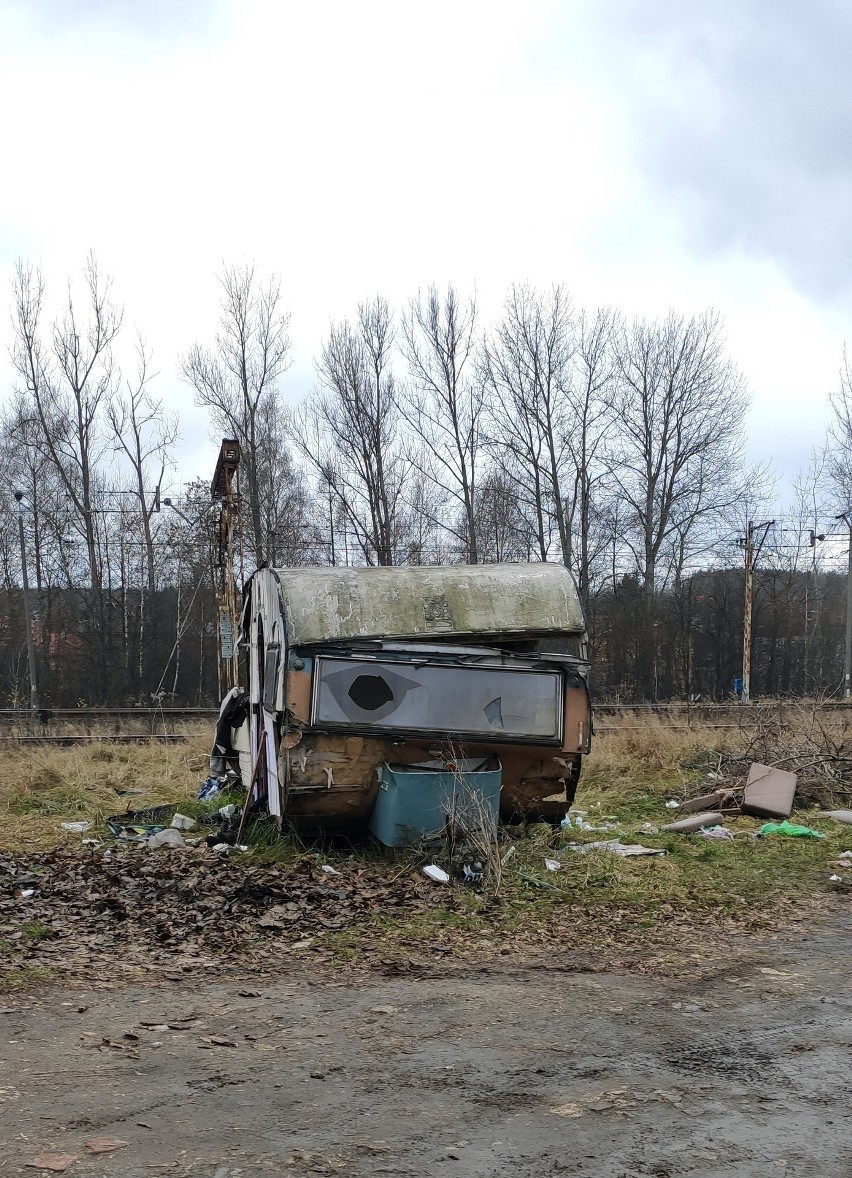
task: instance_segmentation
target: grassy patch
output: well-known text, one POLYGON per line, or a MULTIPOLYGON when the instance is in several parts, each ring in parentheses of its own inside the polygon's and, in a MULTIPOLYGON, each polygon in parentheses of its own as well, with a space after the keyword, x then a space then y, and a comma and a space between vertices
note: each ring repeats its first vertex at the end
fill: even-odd
MULTIPOLYGON (((543 825, 501 831, 501 854, 513 849, 498 890, 490 881, 481 892, 454 881, 449 885, 432 884, 422 876, 422 867, 431 860, 448 867, 440 848, 385 852, 369 840, 306 842, 265 822, 249 826, 242 837, 250 852, 229 857, 223 881, 246 870, 252 888, 262 896, 265 877, 277 887, 282 881, 307 880, 316 890, 303 923, 285 931, 340 961, 412 957, 428 952, 471 960, 500 954, 653 953, 672 963, 729 933, 781 927, 789 921, 807 919, 836 887, 829 875, 852 873, 836 864, 840 852, 852 848, 852 829, 824 819, 817 809, 802 807, 792 819, 825 832, 823 841, 753 837, 761 822, 747 817, 731 819, 734 841, 708 841, 659 829, 679 814, 663 805, 713 788, 720 765, 746 766, 749 747, 740 734, 700 728, 679 731, 652 717, 640 724, 632 717, 618 730, 598 738, 584 770, 575 806, 597 830, 553 829, 543 825), (600 849, 580 855, 567 844, 614 839, 664 849, 664 857, 624 859, 600 849), (327 905, 327 925, 309 924, 314 902, 327 905), (334 888, 361 901, 339 901, 347 925, 339 929, 334 888), (559 861, 557 872, 546 869, 545 856, 559 861), (339 870, 340 877, 322 871, 324 864, 339 870)), ((193 745, 0 749, 0 851, 49 850, 60 842, 79 848, 80 836, 61 831, 62 820, 86 818, 96 822, 92 834, 102 834, 104 816, 169 801, 197 820, 242 797, 223 795, 203 804, 197 800, 198 781, 205 775, 207 747, 200 739, 193 745)), ((40 952, 40 942, 55 935, 35 897, 14 941, 0 947, 0 960, 7 966, 22 947, 34 964, 21 970, 24 985, 32 970, 50 972, 51 951, 40 952)), ((277 938, 285 951, 289 937, 262 932, 250 920, 245 926, 245 948, 238 936, 221 949, 222 937, 200 933, 206 954, 267 960, 277 938)), ((201 849, 178 861, 189 871, 207 871, 212 858, 201 849)), ((205 834, 216 827, 201 826, 194 834, 205 834)), ((148 852, 141 849, 138 862, 148 862, 148 852)))
POLYGON ((0 993, 15 993, 28 992, 53 982, 57 980, 58 975, 55 969, 43 966, 22 966, 15 968, 0 968, 0 993))
POLYGON ((67 747, 47 746, 0 747, 0 851, 43 850, 77 837, 62 830, 60 822, 90 819, 100 831, 105 818, 129 809, 134 810, 162 802, 175 802, 182 807, 191 807, 197 794, 198 783, 205 773, 209 743, 199 737, 184 744, 111 745, 107 742, 67 747))

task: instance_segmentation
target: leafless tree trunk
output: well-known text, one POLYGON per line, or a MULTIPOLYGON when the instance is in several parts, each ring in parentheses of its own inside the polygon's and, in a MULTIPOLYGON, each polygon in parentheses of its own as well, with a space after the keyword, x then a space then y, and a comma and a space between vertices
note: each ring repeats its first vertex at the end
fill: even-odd
POLYGON ((216 426, 241 443, 243 494, 247 502, 251 545, 258 566, 268 559, 269 542, 263 527, 263 499, 271 483, 290 472, 266 468, 271 456, 264 450, 262 428, 264 414, 284 412, 277 383, 289 365, 289 314, 281 306, 280 283, 274 276, 263 286, 251 265, 227 268, 220 279, 223 291, 221 325, 212 350, 195 344, 181 362, 181 375, 195 390, 197 403, 211 410, 216 426))
POLYGON ((156 563, 152 518, 159 509, 159 495, 170 450, 178 436, 177 416, 165 413, 163 402, 152 397, 148 388, 152 375, 150 371, 150 356, 141 337, 137 342, 137 369, 135 381, 127 381, 125 392, 116 396, 107 407, 107 417, 117 445, 126 457, 131 471, 145 554, 148 592, 153 593, 156 588, 156 563))
POLYGON ((398 562, 406 505, 404 496, 410 482, 412 466, 399 435, 398 391, 390 363, 395 331, 387 302, 379 297, 360 305, 355 323, 346 321, 332 326, 317 366, 321 383, 303 419, 306 453, 325 487, 331 490, 368 564, 391 565, 398 562))
POLYGON ((825 456, 825 470, 829 484, 833 491, 834 505, 837 511, 848 511, 852 503, 852 368, 847 350, 844 346, 838 388, 829 394, 833 417, 829 425, 825 456))
POLYGON ((630 513, 629 529, 624 538, 632 553, 643 590, 645 614, 642 625, 641 674, 645 691, 652 690, 650 675, 654 657, 655 593, 661 556, 669 545, 687 542, 693 529, 708 516, 720 513, 736 494, 735 477, 741 464, 742 427, 748 401, 743 380, 733 363, 724 356, 721 322, 714 311, 689 319, 671 314, 662 322, 636 321, 622 330, 619 342, 618 449, 613 469, 619 493, 630 513))
POLYGON ((403 319, 402 349, 408 364, 412 385, 401 399, 402 413, 421 445, 422 453, 428 456, 429 471, 444 497, 460 505, 463 524, 461 535, 451 524, 445 524, 463 542, 467 561, 473 565, 479 560, 475 514, 477 480, 480 461, 481 424, 485 403, 484 387, 474 371, 473 354, 477 316, 475 299, 462 301, 454 287, 450 284, 442 299, 436 287, 430 287, 425 298, 420 295, 410 301, 403 319))
POLYGON ((113 395, 117 378, 111 348, 121 326, 122 314, 110 301, 110 282, 102 280, 91 254, 84 269, 88 300, 88 319, 80 320, 70 285, 64 317, 53 322, 47 344, 42 323, 44 284, 40 273, 21 263, 17 264, 14 294, 12 361, 20 381, 19 387, 38 425, 37 444, 44 455, 50 460, 75 511, 87 551, 89 579, 94 590, 101 590, 102 578, 95 496, 98 464, 105 444, 100 424, 101 413, 113 395))
POLYGON ((573 482, 570 510, 575 572, 583 609, 588 609, 593 569, 607 549, 609 538, 598 525, 606 516, 598 500, 611 477, 612 456, 609 444, 614 418, 616 359, 614 343, 619 324, 618 315, 609 308, 600 308, 593 314, 581 310, 577 323, 577 340, 572 377, 568 391, 569 415, 565 425, 567 445, 571 453, 573 482))
POLYGON ((564 480, 570 468, 568 393, 572 362, 576 344, 574 314, 566 290, 555 285, 546 297, 526 286, 511 288, 505 304, 503 317, 484 349, 483 376, 489 391, 493 430, 489 443, 497 463, 505 462, 506 451, 528 475, 534 498, 540 560, 546 560, 550 553, 551 523, 557 534, 560 558, 568 568, 572 562, 572 538, 570 528, 570 505, 566 502, 564 480))

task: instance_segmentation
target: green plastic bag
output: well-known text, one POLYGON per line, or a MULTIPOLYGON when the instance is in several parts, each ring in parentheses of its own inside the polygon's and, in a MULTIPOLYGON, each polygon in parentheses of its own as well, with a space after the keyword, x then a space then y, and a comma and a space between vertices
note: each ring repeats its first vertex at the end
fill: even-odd
POLYGON ((763 835, 777 834, 788 837, 816 838, 823 839, 825 835, 805 826, 792 823, 786 820, 779 823, 768 822, 761 826, 758 833, 763 835))

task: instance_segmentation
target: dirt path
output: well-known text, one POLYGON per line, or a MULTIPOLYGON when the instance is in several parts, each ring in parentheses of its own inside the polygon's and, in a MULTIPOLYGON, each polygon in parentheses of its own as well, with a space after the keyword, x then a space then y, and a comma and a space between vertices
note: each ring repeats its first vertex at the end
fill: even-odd
POLYGON ((0 1088, 1 1173, 35 1174, 24 1164, 46 1149, 79 1155, 68 1174, 132 1177, 164 1174, 225 1178, 269 1174, 529 1176, 737 1175, 847 1177, 852 1174, 852 1116, 849 1105, 852 979, 848 966, 851 913, 840 904, 826 922, 795 942, 753 942, 727 947, 688 981, 599 973, 517 968, 414 977, 289 978, 100 990, 60 990, 1 1003, 2 1069, 0 1088), (128 1143, 113 1153, 92 1156, 83 1143, 96 1134, 128 1143))

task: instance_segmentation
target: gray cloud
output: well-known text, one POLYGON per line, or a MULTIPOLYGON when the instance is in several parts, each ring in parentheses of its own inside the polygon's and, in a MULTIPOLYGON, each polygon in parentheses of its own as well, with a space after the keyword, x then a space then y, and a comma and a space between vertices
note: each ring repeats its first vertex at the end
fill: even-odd
POLYGON ((658 199, 683 223, 695 247, 708 253, 732 249, 777 261, 799 288, 822 301, 848 293, 852 279, 848 260, 852 250, 852 89, 848 81, 852 50, 852 6, 845 0, 775 0, 759 3, 734 0, 684 4, 661 0, 607 0, 594 8, 594 26, 587 26, 596 73, 603 76, 628 125, 640 168, 652 184, 658 199))

